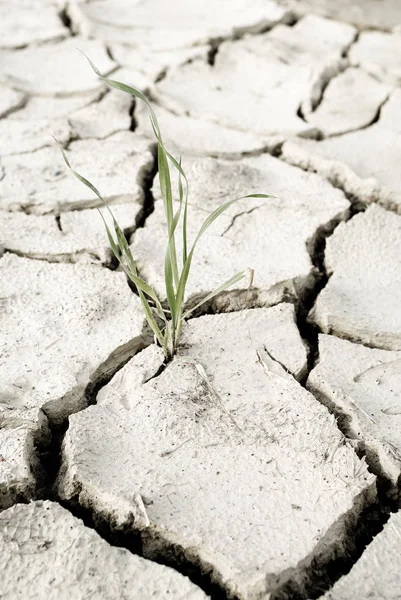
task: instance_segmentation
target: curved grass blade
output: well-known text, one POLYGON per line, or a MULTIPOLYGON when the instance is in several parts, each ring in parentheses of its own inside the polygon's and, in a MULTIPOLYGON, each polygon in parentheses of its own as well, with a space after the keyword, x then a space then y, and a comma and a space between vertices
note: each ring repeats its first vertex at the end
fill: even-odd
POLYGON ((219 216, 232 205, 242 199, 249 198, 274 198, 274 196, 263 194, 251 194, 243 196, 227 201, 218 207, 206 218, 199 231, 192 245, 191 250, 187 258, 187 260, 182 271, 180 281, 177 292, 177 305, 182 306, 184 298, 185 290, 190 270, 195 249, 199 239, 203 236, 206 231, 219 216))
POLYGON ((249 270, 245 270, 239 272, 228 280, 222 284, 213 291, 207 295, 199 302, 193 307, 184 314, 182 318, 184 320, 188 318, 193 312, 199 308, 204 304, 219 294, 232 286, 237 283, 245 277, 249 270))
POLYGON ((147 321, 162 348, 165 355, 168 356, 168 351, 163 334, 158 326, 153 314, 149 305, 143 296, 143 294, 140 294, 140 298, 145 315, 147 321))
MULTIPOLYGON (((183 227, 183 266, 187 259, 187 223, 188 201, 188 184, 185 176, 186 184, 186 191, 184 204, 183 227)), ((180 203, 180 213, 183 203, 183 195, 184 197, 183 191, 182 178, 181 171, 179 171, 179 178, 178 183, 180 203)), ((181 162, 181 158, 180 156, 179 165, 182 168, 181 162)))
POLYGON ((188 180, 181 166, 173 156, 168 152, 163 143, 160 129, 155 112, 145 95, 138 90, 128 85, 106 77, 102 75, 96 66, 82 50, 78 49, 85 57, 88 61, 95 74, 107 84, 111 87, 129 94, 142 100, 147 106, 149 110, 151 123, 156 139, 161 145, 167 157, 179 172, 186 182, 186 187, 188 191, 188 180))
MULTIPOLYGON (((158 155, 161 148, 161 153, 171 162, 178 171, 180 176, 185 179, 185 201, 184 214, 183 237, 183 265, 187 258, 187 242, 186 238, 187 224, 187 211, 188 193, 189 189, 187 177, 181 166, 181 159, 178 163, 175 158, 168 152, 163 143, 160 129, 155 112, 148 100, 140 91, 128 85, 103 76, 96 66, 82 50, 80 51, 88 61, 95 74, 111 87, 132 95, 140 99, 146 104, 149 110, 151 123, 154 133, 159 145, 158 155)), ((174 244, 172 250, 172 268, 176 287, 178 287, 178 273, 175 267, 176 260, 174 260, 174 244)), ((176 226, 173 226, 173 220, 168 218, 170 244, 173 244, 172 240, 176 226)), ((182 192, 181 190, 182 186, 180 178, 179 185, 180 200, 182 192)), ((168 187, 169 175, 166 173, 166 184, 168 187)), ((162 188, 162 181, 160 184, 163 198, 164 198, 162 188)), ((159 174, 160 172, 160 157, 159 159, 159 174)), ((165 163, 163 171, 167 168, 165 163)), ((169 205, 169 199, 165 200, 169 205)), ((171 180, 170 182, 170 190, 171 188, 171 180)), ((165 189, 166 193, 169 190, 165 189)), ((170 206, 167 207, 170 211, 170 206)), ((166 160, 167 166, 168 170, 168 164, 166 160)))
POLYGON ((63 148, 56 138, 52 136, 57 143, 61 151, 64 161, 75 177, 95 193, 111 214, 117 237, 117 245, 114 239, 103 215, 99 209, 99 212, 105 225, 108 239, 114 255, 120 263, 124 271, 137 287, 140 298, 147 321, 164 351, 164 338, 155 320, 150 307, 144 295, 145 292, 156 304, 157 313, 166 321, 164 313, 159 300, 153 289, 141 279, 136 276, 136 267, 128 243, 113 214, 97 188, 88 180, 73 169, 63 148), (127 256, 130 263, 133 267, 135 273, 131 274, 122 263, 122 256, 127 256))
POLYGON ((64 149, 59 141, 53 136, 52 136, 58 145, 61 151, 64 161, 75 177, 85 185, 92 191, 96 194, 96 196, 100 199, 102 203, 106 204, 103 198, 100 193, 94 185, 88 180, 73 169, 68 159, 64 149))
MULTIPOLYGON (((112 248, 113 252, 120 263, 126 276, 133 282, 137 289, 144 312, 147 321, 162 348, 165 352, 164 343, 164 338, 162 333, 155 320, 150 307, 143 294, 145 294, 151 298, 155 302, 157 314, 163 319, 166 324, 167 321, 159 300, 152 287, 136 275, 136 269, 134 274, 121 263, 121 257, 118 253, 118 246, 116 245, 110 230, 101 212, 99 211, 103 219, 110 244, 112 248)), ((120 247, 120 255, 121 253, 121 245, 120 247)))
MULTIPOLYGON (((160 142, 158 145, 158 155, 159 177, 161 194, 163 199, 167 221, 168 233, 168 251, 170 258, 171 268, 174 284, 177 289, 179 280, 177 259, 174 232, 174 224, 173 203, 170 172, 167 158, 164 150, 160 142)), ((166 285, 172 285, 172 281, 171 284, 166 278, 166 285)), ((170 305, 172 312, 174 308, 170 305)), ((167 271, 171 271, 169 267, 167 271)), ((175 304, 175 300, 173 300, 173 304, 175 304)))
POLYGON ((193 247, 194 247, 205 232, 216 219, 232 205, 242 199, 251 198, 264 198, 266 199, 275 197, 271 195, 261 194, 249 194, 228 201, 224 203, 218 207, 207 217, 202 225, 194 242, 193 247))

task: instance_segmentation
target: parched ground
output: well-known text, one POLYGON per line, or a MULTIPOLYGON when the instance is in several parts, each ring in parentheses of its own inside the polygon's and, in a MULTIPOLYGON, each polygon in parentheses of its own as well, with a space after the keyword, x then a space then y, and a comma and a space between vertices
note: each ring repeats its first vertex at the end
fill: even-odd
POLYGON ((395 0, 202 0, 15 0, 0 0, 0 598, 7 600, 147 600, 151 598, 178 600, 401 600, 401 4, 395 0), (185 324, 180 351, 167 366, 146 325, 139 302, 113 258, 98 210, 110 218, 95 195, 70 175, 50 134, 61 142, 74 168, 99 187, 130 242, 140 272, 164 300, 163 262, 166 240, 163 205, 158 185, 156 149, 145 105, 101 83, 77 48, 85 52, 103 74, 139 88, 152 100, 168 148, 182 158, 189 181, 189 236, 193 238, 208 213, 227 199, 255 192, 272 194, 274 198, 240 200, 209 229, 195 257, 188 287, 188 304, 194 303, 242 268, 254 269, 253 288, 246 281, 219 295, 185 324))

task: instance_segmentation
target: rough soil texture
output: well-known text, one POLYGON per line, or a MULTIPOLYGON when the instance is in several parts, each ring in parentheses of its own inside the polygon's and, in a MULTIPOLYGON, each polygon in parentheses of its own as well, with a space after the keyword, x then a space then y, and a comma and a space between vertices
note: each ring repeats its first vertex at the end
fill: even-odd
POLYGON ((393 350, 401 350, 401 218, 397 215, 381 208, 373 204, 363 213, 357 215, 347 223, 341 223, 327 242, 325 257, 326 272, 331 276, 328 284, 319 296, 309 318, 316 322, 322 331, 361 342, 369 346, 393 350))
MULTIPOLYGON (((9 211, 20 211, 36 214, 58 213, 70 210, 79 210, 103 205, 99 199, 87 188, 67 172, 61 153, 55 153, 54 143, 51 147, 33 152, 3 157, 1 164, 4 174, 0 182, 0 208, 9 211)), ((117 133, 104 140, 95 140, 89 139, 73 141, 69 146, 67 154, 78 172, 84 170, 88 178, 96 180, 101 190, 105 202, 116 204, 137 201, 143 202, 144 196, 143 188, 145 179, 153 165, 153 158, 147 141, 127 131, 117 133)))
POLYGON ((3 427, 39 423, 41 410, 52 420, 59 422, 72 410, 79 410, 85 403, 85 392, 89 384, 104 376, 145 343, 146 334, 139 299, 130 292, 122 273, 116 273, 90 265, 55 264, 19 257, 8 252, 0 261, 2 314, 1 323, 2 334, 1 395, 1 423, 3 427))
POLYGON ((338 582, 331 591, 324 595, 324 600, 352 600, 356 598, 368 598, 372 600, 380 600, 384 598, 392 600, 396 600, 400 597, 399 576, 401 565, 401 515, 400 513, 391 516, 382 533, 377 536, 358 563, 354 566, 350 573, 338 582))
POLYGON ((376 118, 371 126, 320 141, 306 140, 291 140, 284 143, 283 150, 283 158, 288 162, 307 170, 319 173, 329 180, 333 185, 342 189, 359 206, 365 206, 373 202, 377 202, 386 208, 401 213, 400 171, 398 167, 401 156, 401 134, 400 115, 401 89, 395 89, 380 110, 379 106, 376 118))
POLYGON ((398 30, 401 20, 401 6, 392 0, 354 0, 350 2, 347 0, 339 0, 335 3, 324 0, 279 0, 280 5, 284 7, 290 8, 300 15, 310 12, 314 12, 334 19, 345 20, 356 25, 362 29, 366 28, 369 29, 398 30))
POLYGON ((25 505, 16 505, 0 514, 0 560, 2 575, 2 597, 10 600, 14 598, 61 600, 72 598, 83 600, 91 597, 113 600, 143 598, 190 600, 201 600, 207 597, 186 578, 170 569, 133 555, 124 549, 112 547, 94 531, 86 528, 82 522, 56 503, 48 501, 38 501, 25 505))
POLYGON ((308 378, 307 387, 321 401, 346 419, 349 437, 358 441, 361 450, 369 454, 369 460, 381 474, 390 479, 396 485, 401 476, 401 439, 400 430, 401 408, 401 379, 400 375, 401 353, 371 348, 332 336, 320 334, 319 338, 320 362, 311 372, 308 378))
POLYGON ((26 0, 14 4, 0 0, 0 529, 0 598, 95 599, 330 600, 396 600, 400 599, 401 412, 401 6, 393 0, 225 0, 221 2, 186 0, 26 0), (209 212, 228 199, 252 193, 272 194, 272 199, 242 199, 216 221, 199 244, 187 288, 187 306, 193 305, 240 269, 253 269, 252 286, 245 279, 197 311, 186 323, 179 352, 167 365, 148 328, 137 297, 113 256, 99 211, 110 225, 112 217, 100 199, 70 175, 51 134, 62 144, 73 167, 97 187, 119 223, 137 261, 140 274, 165 301, 163 274, 166 234, 155 144, 146 107, 138 100, 108 87, 95 75, 77 48, 86 53, 103 74, 139 88, 153 103, 166 145, 182 163, 189 179, 189 237, 192 241, 209 212))
POLYGON ((252 132, 259 135, 286 134, 296 133, 309 137, 316 135, 315 127, 306 123, 298 114, 299 106, 308 110, 318 101, 325 83, 343 67, 342 53, 351 45, 356 33, 353 27, 309 15, 298 22, 295 26, 279 25, 261 36, 246 36, 241 40, 224 42, 220 47, 212 66, 205 60, 198 59, 172 70, 155 88, 156 97, 162 105, 174 112, 208 120, 236 129, 252 132), (246 110, 239 111, 239 106, 246 106, 246 110))

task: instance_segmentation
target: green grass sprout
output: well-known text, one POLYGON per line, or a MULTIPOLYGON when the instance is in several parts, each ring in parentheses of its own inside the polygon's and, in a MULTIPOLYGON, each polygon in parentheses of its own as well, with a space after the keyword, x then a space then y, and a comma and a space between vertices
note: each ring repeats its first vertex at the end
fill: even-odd
POLYGON ((139 276, 138 269, 127 240, 109 207, 96 187, 89 181, 73 169, 62 146, 58 143, 66 164, 76 178, 90 189, 106 207, 111 216, 114 231, 112 232, 101 211, 99 211, 104 223, 111 249, 122 269, 137 290, 146 319, 167 359, 171 358, 175 353, 179 344, 183 323, 196 310, 214 297, 240 281, 250 272, 251 278, 248 290, 251 286, 254 272, 250 269, 239 272, 208 294, 194 306, 188 309, 185 308, 185 292, 196 247, 199 241, 216 219, 232 205, 244 198, 270 198, 274 196, 263 194, 250 194, 227 201, 210 213, 201 226, 193 242, 189 246, 187 236, 188 200, 189 187, 187 177, 182 167, 181 158, 177 161, 167 150, 164 144, 156 115, 147 98, 139 91, 123 83, 104 77, 90 59, 81 51, 87 59, 96 75, 109 86, 129 94, 144 102, 148 107, 151 125, 157 142, 157 151, 160 188, 166 219, 168 240, 164 263, 164 281, 168 308, 164 308, 154 289, 139 276), (178 207, 174 213, 174 203, 170 172, 170 166, 178 172, 178 207), (182 255, 177 257, 176 238, 180 228, 182 239, 182 255))

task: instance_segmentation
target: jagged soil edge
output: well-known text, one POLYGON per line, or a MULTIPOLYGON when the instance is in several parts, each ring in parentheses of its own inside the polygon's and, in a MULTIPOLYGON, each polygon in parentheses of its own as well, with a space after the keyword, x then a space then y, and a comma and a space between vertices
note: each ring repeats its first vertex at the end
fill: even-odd
MULTIPOLYGON (((309 374, 319 361, 318 335, 320 331, 318 325, 308 316, 318 297, 329 281, 330 277, 327 273, 324 262, 327 239, 333 234, 342 219, 332 220, 332 227, 319 229, 309 245, 309 250, 312 262, 319 274, 315 288, 306 294, 298 304, 297 325, 301 336, 309 350, 308 355, 308 368, 307 373, 301 383, 336 419, 338 427, 346 439, 351 442, 360 459, 365 459, 369 470, 377 477, 376 486, 377 494, 375 499, 363 503, 359 497, 353 510, 346 516, 342 526, 343 544, 341 553, 331 555, 320 565, 313 559, 302 564, 306 574, 305 580, 299 579, 296 572, 288 574, 288 581, 283 584, 281 589, 271 596, 271 600, 305 600, 313 600, 318 598, 330 589, 339 578, 348 573, 361 556, 365 549, 382 530, 391 513, 399 510, 401 480, 395 486, 384 474, 380 466, 379 458, 372 448, 361 440, 356 441, 350 425, 349 416, 327 399, 308 387, 307 382, 309 374)), ((367 207, 356 202, 343 190, 351 205, 348 216, 343 221, 348 222, 357 214, 364 211, 367 207)), ((315 548, 318 552, 322 542, 323 553, 328 551, 323 541, 315 548)), ((341 523, 336 523, 332 528, 341 527, 341 523)))
POLYGON ((213 67, 215 64, 216 56, 220 49, 221 44, 228 41, 236 41, 241 39, 247 35, 253 35, 255 36, 264 34, 280 25, 294 26, 296 24, 300 17, 296 16, 295 11, 287 9, 287 11, 279 22, 266 22, 239 28, 232 31, 232 33, 225 36, 215 37, 211 37, 207 42, 209 48, 206 59, 207 64, 213 67))
POLYGON ((189 579, 213 600, 240 600, 238 596, 228 595, 226 590, 216 577, 212 576, 214 566, 201 560, 195 550, 188 550, 159 536, 159 532, 149 530, 145 531, 135 528, 134 519, 123 526, 117 527, 111 516, 100 512, 89 504, 83 503, 78 489, 76 495, 68 500, 62 499, 55 492, 52 499, 68 510, 75 516, 83 521, 86 526, 93 529, 105 540, 111 545, 124 548, 136 555, 143 557, 154 562, 171 568, 189 579), (158 544, 161 539, 162 543, 158 544))
MULTIPOLYGON (((36 496, 36 485, 37 479, 36 474, 39 473, 41 468, 36 451, 35 437, 33 432, 27 432, 26 439, 24 446, 24 457, 29 468, 28 473, 24 481, 18 480, 11 482, 4 483, 0 485, 0 512, 18 503, 26 503, 36 496)), ((48 433, 47 422, 44 416, 43 423, 43 428, 48 433)))
POLYGON ((96 402, 97 392, 112 379, 117 372, 133 357, 152 343, 153 338, 148 328, 145 326, 141 334, 112 351, 104 362, 98 366, 85 387, 78 386, 70 390, 65 395, 42 406, 38 411, 38 420, 35 426, 28 427, 23 451, 30 473, 24 481, 16 481, 4 487, 0 486, 0 511, 8 508, 18 502, 27 502, 38 499, 53 499, 53 485, 60 466, 60 454, 61 444, 68 427, 68 420, 69 416, 85 409, 96 402))
POLYGON ((383 504, 387 504, 391 511, 397 510, 398 504, 401 500, 401 474, 396 482, 392 481, 387 473, 383 463, 380 447, 378 447, 369 439, 365 440, 358 433, 354 426, 352 413, 347 412, 346 408, 341 408, 328 396, 307 381, 305 387, 316 399, 321 404, 325 406, 328 410, 336 419, 338 427, 345 437, 350 440, 360 458, 365 458, 367 464, 370 471, 377 477, 378 485, 379 498, 383 504))
MULTIPOLYGON (((206 573, 199 561, 189 560, 182 551, 180 560, 173 560, 172 555, 178 557, 179 553, 175 546, 173 555, 170 544, 165 556, 150 557, 143 549, 143 538, 142 533, 134 528, 134 522, 128 523, 122 528, 115 525, 111 519, 81 501, 79 489, 74 497, 67 501, 59 497, 57 490, 57 479, 62 472, 62 445, 69 426, 68 416, 60 423, 49 420, 50 440, 37 447, 37 456, 38 468, 34 471, 37 478, 37 488, 34 498, 22 497, 16 500, 26 502, 35 498, 51 500, 58 503, 84 522, 86 526, 92 528, 106 541, 111 545, 123 548, 137 555, 145 557, 167 566, 186 576, 214 600, 227 600, 228 597, 224 589, 209 577, 210 566, 206 573)), ((137 344, 134 352, 119 363, 117 368, 111 369, 99 368, 101 376, 93 381, 87 387, 85 394, 86 405, 81 407, 79 413, 95 403, 97 394, 126 363, 136 354, 149 346, 152 341, 149 337, 140 340, 137 344)), ((159 376, 160 370, 153 376, 159 376)))
POLYGON ((137 354, 151 344, 153 340, 150 331, 145 327, 143 333, 111 352, 107 359, 96 369, 85 389, 78 393, 73 390, 65 396, 42 407, 41 412, 45 416, 46 428, 45 433, 42 426, 35 434, 35 448, 37 457, 36 466, 33 473, 37 482, 36 487, 35 498, 44 499, 53 499, 54 493, 53 488, 55 479, 60 468, 61 456, 61 445, 69 425, 69 416, 84 410, 96 402, 96 396, 99 390, 103 387, 137 354))
MULTIPOLYGON (((377 502, 374 483, 356 498, 352 508, 333 525, 318 544, 312 554, 280 576, 268 575, 267 580, 271 600, 302 600, 319 598, 341 576, 347 573, 362 554, 365 547, 382 529, 389 516, 377 502)), ((99 535, 112 545, 125 548, 134 553, 169 567, 186 576, 214 600, 241 600, 234 588, 230 589, 222 584, 220 575, 209 561, 203 559, 194 548, 186 548, 168 539, 157 529, 136 530, 133 522, 128 524, 123 528, 117 528, 110 517, 100 514, 90 506, 83 506, 80 502, 78 490, 77 495, 68 501, 54 499, 76 516, 82 519, 87 526, 95 529, 99 535)))
MULTIPOLYGON (((382 528, 388 516, 377 501, 375 482, 362 492, 355 500, 350 510, 339 518, 326 533, 311 554, 293 568, 278 576, 268 574, 266 578, 267 590, 271 595, 271 600, 302 600, 317 598, 342 575, 347 573, 362 553, 365 546, 382 528)), ((241 600, 242 596, 237 595, 235 587, 223 582, 220 572, 195 547, 185 548, 172 536, 153 525, 149 527, 137 526, 133 518, 122 526, 115 523, 113 514, 95 505, 78 483, 73 495, 68 501, 60 500, 56 494, 55 499, 84 521, 112 544, 122 546, 155 562, 171 567, 189 578, 214 600, 241 600)))
POLYGON ((356 498, 352 508, 333 525, 319 542, 311 555, 281 577, 281 581, 271 595, 270 600, 314 600, 320 597, 331 588, 338 579, 348 573, 363 553, 366 547, 383 528, 389 517, 389 510, 385 510, 377 499, 376 485, 374 482, 356 498))

